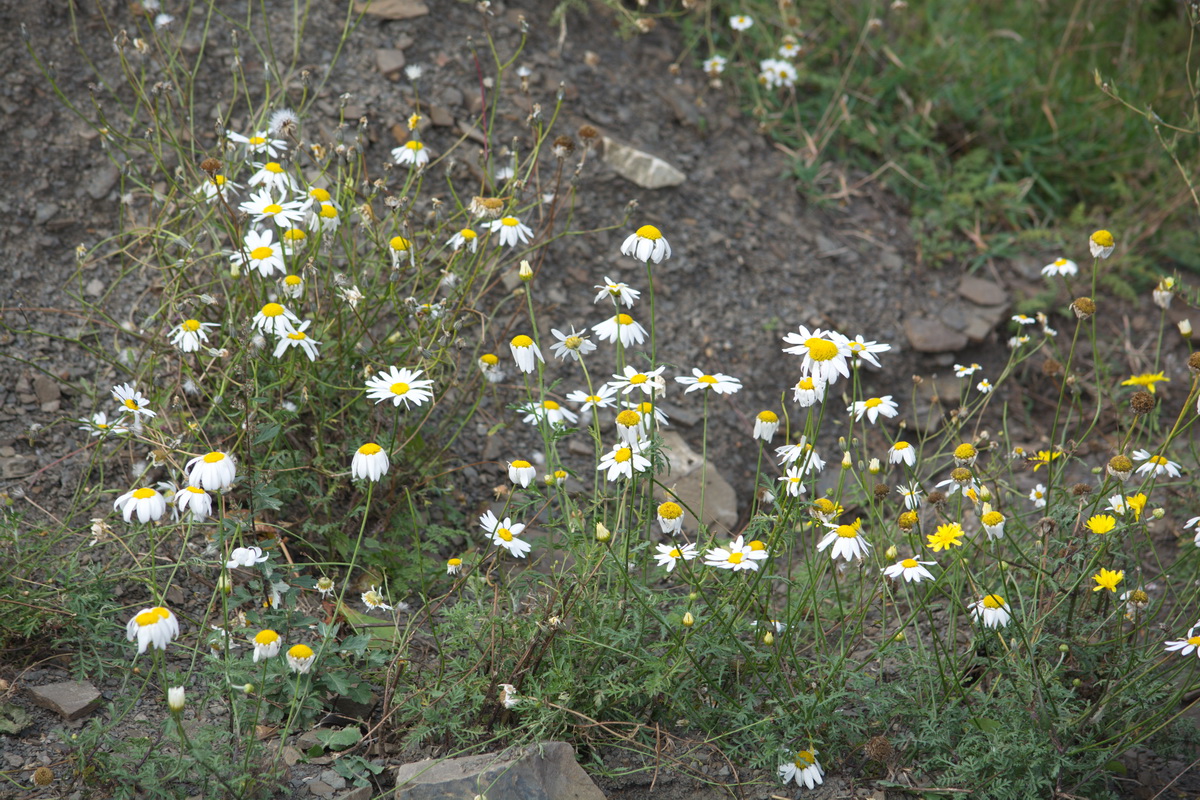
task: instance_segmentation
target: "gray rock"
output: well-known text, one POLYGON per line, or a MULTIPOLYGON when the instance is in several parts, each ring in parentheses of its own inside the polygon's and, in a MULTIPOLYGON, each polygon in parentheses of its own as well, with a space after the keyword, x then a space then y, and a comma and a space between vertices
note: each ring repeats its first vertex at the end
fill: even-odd
POLYGON ((970 275, 963 275, 957 292, 965 299, 980 306, 993 306, 1007 303, 1008 297, 1006 290, 997 283, 970 275))
POLYGON ((647 153, 617 142, 604 136, 603 145, 603 159, 621 176, 642 188, 654 189, 678 186, 686 180, 685 174, 662 159, 647 153))
MULTIPOLYGON (((724 534, 732 531, 738 520, 738 501, 733 487, 718 471, 711 461, 706 463, 700 455, 691 449, 679 434, 673 431, 663 433, 664 452, 670 464, 670 471, 665 480, 671 495, 687 508, 694 511, 700 508, 702 486, 704 498, 703 523, 715 532, 724 534)), ((695 529, 694 520, 688 519, 684 526, 690 529, 695 529)), ((660 499, 667 499, 667 494, 660 493, 660 499)))
POLYGON ((914 314, 903 321, 904 332, 911 346, 919 352, 932 353, 951 352, 959 350, 967 345, 969 339, 965 333, 952 329, 938 319, 914 314))
POLYGON ((308 791, 315 796, 323 798, 329 798, 333 796, 335 790, 330 785, 320 780, 313 780, 307 784, 308 791))
POLYGON ((104 163, 91 170, 84 179, 84 190, 91 198, 98 201, 105 199, 116 184, 119 177, 119 169, 111 163, 104 163))
POLYGON ((94 297, 98 297, 102 295, 105 289, 105 284, 100 279, 94 278, 88 282, 85 288, 85 293, 89 296, 94 297))
POLYGON ((547 742, 502 753, 441 760, 426 760, 401 766, 396 771, 395 800, 469 800, 485 793, 488 800, 604 800, 605 796, 576 762, 573 748, 564 742, 547 742))
POLYGON ((35 214, 34 221, 36 225, 42 225, 46 223, 56 215, 59 210, 59 206, 55 202, 46 201, 38 204, 35 214))
POLYGON ((399 80, 400 72, 406 64, 405 54, 402 50, 392 49, 376 49, 376 66, 380 73, 391 80, 399 80))
POLYGON ((372 794, 372 787, 367 786, 363 787, 357 787, 349 790, 339 795, 337 800, 371 800, 372 794))
POLYGON ((33 379, 33 387, 39 402, 43 404, 54 402, 61 398, 61 390, 57 381, 50 377, 40 374, 33 379))
POLYGON ((339 790, 346 787, 346 780, 334 770, 323 770, 317 778, 331 787, 335 790, 339 790))
POLYGON ((31 456, 14 456, 0 460, 0 478, 9 479, 21 477, 31 474, 37 469, 37 461, 35 457, 31 456))
POLYGON ((367 2, 361 0, 355 3, 355 11, 388 19, 407 19, 427 15, 430 11, 424 0, 371 0, 367 2))
POLYGON ((64 681, 45 685, 30 687, 29 692, 33 702, 58 713, 67 721, 78 719, 88 714, 97 708, 101 701, 101 694, 92 684, 82 681, 64 681))

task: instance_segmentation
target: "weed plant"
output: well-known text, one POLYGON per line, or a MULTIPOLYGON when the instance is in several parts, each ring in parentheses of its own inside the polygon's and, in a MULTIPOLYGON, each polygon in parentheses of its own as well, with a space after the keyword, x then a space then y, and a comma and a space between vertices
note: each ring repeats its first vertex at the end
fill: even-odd
MULTIPOLYGON (((981 798, 1117 796, 1123 755, 1139 745, 1172 753, 1195 742, 1180 701, 1197 679, 1195 485, 1200 355, 1171 361, 1165 334, 1143 345, 1144 370, 1117 371, 1118 344, 1106 339, 1101 277, 1125 254, 1103 229, 1047 267, 1059 300, 1042 315, 1014 318, 1010 360, 997 375, 958 364, 959 392, 923 408, 917 394, 869 395, 889 368, 890 345, 869 340, 870 331, 791 330, 782 355, 795 381, 746 433, 760 448, 752 509, 733 531, 673 494, 660 400, 668 394, 701 410, 705 456, 709 412, 743 384, 707 365, 663 365, 658 358, 653 275, 685 232, 668 220, 612 220, 645 277, 626 285, 598 275, 595 320, 559 319, 543 310, 559 237, 597 235, 573 224, 597 132, 556 130, 563 97, 534 99, 520 131, 500 125, 509 95, 525 91, 512 54, 479 40, 484 92, 480 149, 426 127, 418 100, 390 162, 365 146, 372 120, 345 119, 327 141, 308 120, 324 76, 297 69, 304 9, 285 37, 267 17, 228 18, 211 4, 173 21, 144 16, 112 23, 114 49, 100 69, 121 75, 72 111, 96 128, 104 156, 121 165, 125 204, 116 236, 81 246, 75 296, 89 319, 79 344, 123 375, 117 386, 78 384, 96 412, 79 423, 83 473, 69 504, 37 518, 5 516, 5 637, 18 642, 45 620, 54 643, 75 650, 77 673, 120 683, 111 708, 74 735, 73 777, 105 797, 269 797, 284 785, 286 744, 316 728, 301 758, 335 752, 334 768, 359 785, 376 784, 383 752, 429 746, 445 756, 567 737, 602 771, 604 746, 631 750, 706 781, 701 760, 716 752, 739 769, 812 788, 828 773, 906 787, 948 786, 981 798), (97 263, 127 281, 151 281, 132 327, 82 290, 84 269, 97 263), (235 44, 215 127, 195 100, 207 53, 182 47, 197 32, 235 44), (502 441, 509 481, 490 502, 462 473, 481 456, 463 443, 479 423, 502 441), (1057 399, 1040 442, 1009 436, 1010 388, 1036 385, 1057 399), (849 425, 834 444, 831 419, 849 425)), ((1152 302, 1197 302, 1181 284, 1163 281, 1152 302)), ((406 75, 419 99, 423 74, 413 66, 406 75)))

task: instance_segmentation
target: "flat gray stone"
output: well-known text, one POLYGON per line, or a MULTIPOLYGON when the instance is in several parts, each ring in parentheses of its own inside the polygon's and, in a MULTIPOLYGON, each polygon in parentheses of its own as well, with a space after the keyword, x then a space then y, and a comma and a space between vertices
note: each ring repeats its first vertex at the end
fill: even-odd
POLYGON ((92 684, 82 681, 65 681, 28 688, 32 701, 38 705, 56 712, 68 721, 79 719, 95 710, 101 704, 101 694, 92 684))
POLYGON ((471 800, 479 795, 486 795, 487 800, 605 800, 605 796, 578 764, 572 746, 563 742, 546 742, 540 744, 494 754, 439 760, 430 759, 400 766, 395 773, 396 783, 395 800, 471 800))
POLYGON ((33 385, 34 391, 40 403, 44 404, 56 401, 61 398, 61 390, 58 382, 48 376, 39 374, 33 380, 33 385))
POLYGON ((93 199, 98 201, 105 199, 116 184, 119 177, 119 169, 112 163, 103 163, 87 173, 83 185, 85 192, 93 199))
POLYGON ((957 292, 965 299, 980 306, 988 306, 1004 304, 1008 302, 1008 295, 1005 289, 996 282, 969 275, 963 275, 957 292))
POLYGON ((624 178, 643 188, 654 189, 678 186, 686 180, 686 175, 681 171, 664 160, 645 152, 604 137, 603 160, 624 178))
POLYGON ((968 344, 968 338, 965 333, 952 329, 937 319, 919 315, 913 315, 905 319, 903 323, 904 332, 911 346, 919 352, 932 353, 952 352, 960 350, 968 344))
MULTIPOLYGON (((669 489, 669 493, 658 492, 660 500, 673 499, 692 511, 699 510, 702 486, 704 499, 703 522, 714 533, 729 534, 736 525, 738 518, 738 501, 733 487, 719 472, 710 460, 707 464, 700 454, 696 453, 676 431, 665 431, 663 435, 663 451, 670 463, 670 472, 662 479, 669 489)), ((684 528, 695 530, 695 521, 689 511, 684 528)))
POLYGON ((398 80, 401 70, 406 66, 406 58, 403 50, 393 49, 376 49, 376 63, 378 72, 392 80, 398 80))
POLYGON ((312 781, 307 784, 308 791, 315 796, 322 798, 331 798, 335 790, 328 784, 318 779, 312 781))

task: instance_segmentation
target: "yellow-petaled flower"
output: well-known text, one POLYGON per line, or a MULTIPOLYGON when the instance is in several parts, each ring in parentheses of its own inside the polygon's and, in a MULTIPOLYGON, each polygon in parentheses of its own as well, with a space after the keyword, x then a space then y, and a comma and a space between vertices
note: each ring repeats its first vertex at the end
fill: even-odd
POLYGON ((1042 467, 1063 456, 1062 451, 1056 451, 1039 450, 1036 455, 1028 460, 1033 464, 1033 471, 1036 472, 1042 467))
POLYGON ((1152 394, 1156 393, 1155 384, 1159 382, 1170 382, 1170 378, 1166 377, 1163 371, 1155 373, 1143 373, 1133 375, 1126 380, 1121 382, 1121 386, 1131 386, 1140 387, 1145 389, 1152 394))
POLYGON ((1094 515, 1086 521, 1085 525, 1093 534, 1106 534, 1112 531, 1116 525, 1116 518, 1110 515, 1094 515))
POLYGON ((1123 580, 1124 575, 1124 571, 1114 571, 1102 568, 1098 573, 1092 576, 1097 585, 1093 588, 1093 592, 1100 591, 1106 589, 1115 593, 1117 585, 1123 580))
POLYGON ((962 546, 963 528, 957 523, 941 524, 934 533, 927 536, 928 545, 935 553, 945 549, 962 546))
POLYGON ((286 657, 290 668, 294 671, 301 674, 306 673, 310 670, 315 658, 315 653, 309 646, 302 644, 298 644, 291 647, 288 651, 286 657))

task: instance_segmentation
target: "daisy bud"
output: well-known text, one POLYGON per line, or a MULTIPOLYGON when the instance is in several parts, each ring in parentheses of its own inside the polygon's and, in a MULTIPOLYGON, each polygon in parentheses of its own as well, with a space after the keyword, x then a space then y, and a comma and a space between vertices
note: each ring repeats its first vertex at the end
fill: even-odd
POLYGON ((184 709, 185 703, 185 689, 181 686, 169 688, 167 694, 167 700, 169 708, 172 714, 178 715, 184 709))
POLYGON ((769 646, 773 645, 775 638, 771 631, 767 631, 762 637, 762 641, 764 645, 769 646))
POLYGON ((607 543, 611 538, 611 531, 602 523, 597 521, 595 531, 595 537, 598 542, 607 543))
POLYGON ((694 617, 691 612, 686 612, 683 616, 682 620, 682 624, 686 627, 692 627, 695 621, 694 617))
POLYGON ((232 582, 227 572, 223 571, 217 581, 217 590, 227 595, 231 594, 233 586, 232 587, 232 582))
POLYGON ((893 640, 897 642, 902 642, 906 640, 906 637, 903 631, 899 631, 893 636, 893 640))
POLYGON ((898 548, 894 545, 890 545, 885 551, 885 558, 888 560, 895 560, 898 555, 898 548))
POLYGON ((1190 339, 1192 335, 1192 326, 1189 319, 1183 319, 1178 322, 1177 325, 1181 336, 1186 339, 1190 339))
POLYGON ((1070 651, 1069 645, 1064 643, 1059 645, 1059 651, 1065 654, 1070 651))
POLYGON ((852 460, 851 455, 848 451, 844 453, 841 461, 841 465, 842 469, 850 469, 852 465, 852 460))
POLYGON ((878 458, 872 458, 868 464, 868 472, 872 475, 878 474, 881 470, 881 466, 880 462, 878 458))
POLYGON ((1154 509, 1151 513, 1152 517, 1157 520, 1161 520, 1165 515, 1165 509, 1160 507, 1154 509))
POLYGON ((530 282, 533 278, 533 272, 529 260, 521 260, 518 275, 520 279, 525 282, 530 282))

